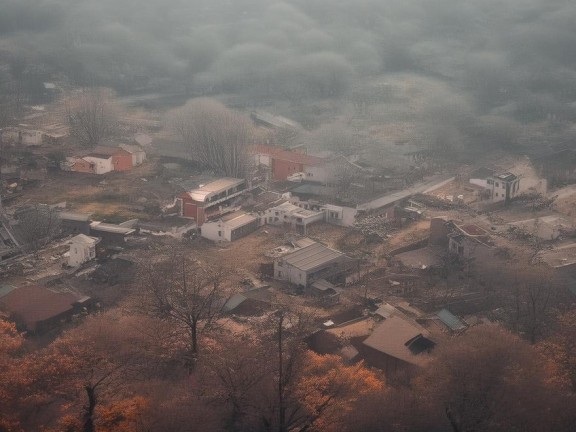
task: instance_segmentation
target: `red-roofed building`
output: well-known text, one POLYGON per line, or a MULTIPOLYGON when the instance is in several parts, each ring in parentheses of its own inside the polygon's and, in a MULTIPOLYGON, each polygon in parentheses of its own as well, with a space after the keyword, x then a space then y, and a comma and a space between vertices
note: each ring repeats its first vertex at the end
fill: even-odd
POLYGON ((114 171, 130 171, 133 167, 133 161, 132 154, 128 151, 120 147, 97 146, 91 151, 97 154, 111 156, 112 158, 112 165, 114 171))
POLYGON ((41 332, 53 328, 62 321, 70 319, 75 312, 80 310, 82 302, 90 298, 82 298, 70 292, 64 293, 55 292, 43 287, 36 285, 29 285, 20 287, 12 291, 0 299, 0 308, 7 314, 9 319, 15 322, 20 329, 35 333, 41 332))
POLYGON ((201 226, 206 220, 217 218, 226 213, 230 209, 229 205, 232 199, 242 194, 246 189, 246 183, 244 179, 230 178, 223 178, 184 193, 180 196, 181 208, 181 216, 192 218, 196 221, 197 226, 201 226))
POLYGON ((315 181, 323 183, 327 182, 326 164, 326 160, 322 158, 309 155, 302 153, 265 145, 256 145, 251 147, 251 151, 254 156, 257 165, 265 165, 271 169, 273 180, 286 180, 291 176, 297 173, 305 173, 305 180, 315 181))

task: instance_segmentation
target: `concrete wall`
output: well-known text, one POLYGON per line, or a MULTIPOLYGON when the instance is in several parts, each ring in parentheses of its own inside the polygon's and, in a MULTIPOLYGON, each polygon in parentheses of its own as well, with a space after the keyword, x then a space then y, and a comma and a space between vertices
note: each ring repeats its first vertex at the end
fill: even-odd
POLYGON ((329 169, 325 166, 304 166, 302 171, 306 173, 305 180, 319 182, 323 184, 327 184, 330 180, 329 175, 329 169))
POLYGON ((328 204, 324 206, 325 218, 326 222, 337 225, 346 227, 350 227, 354 226, 354 225, 358 211, 357 209, 349 207, 337 206, 328 204))
POLYGON ((281 259, 274 262, 274 278, 280 280, 284 280, 289 282, 293 284, 305 287, 307 284, 307 276, 306 272, 301 271, 292 266, 288 264, 282 265, 283 261, 281 259))
POLYGON ((82 158, 94 165, 94 174, 104 174, 113 171, 112 157, 106 159, 98 158, 90 156, 82 158))
POLYGON ((81 243, 72 243, 70 246, 68 265, 72 267, 76 267, 95 258, 96 255, 95 250, 95 245, 89 245, 81 243))

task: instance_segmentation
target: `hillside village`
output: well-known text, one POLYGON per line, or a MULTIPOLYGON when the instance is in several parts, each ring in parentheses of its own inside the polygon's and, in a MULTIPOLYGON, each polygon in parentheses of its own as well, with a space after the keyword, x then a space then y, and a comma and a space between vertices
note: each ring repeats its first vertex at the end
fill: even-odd
MULTIPOLYGON (((238 267, 254 290, 265 284, 271 292, 293 292, 317 311, 318 318, 327 320, 352 306, 367 319, 383 305, 396 306, 424 301, 425 295, 417 286, 450 255, 485 265, 500 252, 513 264, 530 255, 532 263, 542 262, 567 278, 569 290, 573 288, 573 250, 576 192, 571 186, 548 188, 552 169, 541 167, 541 159, 495 153, 471 166, 462 166, 454 173, 433 173, 415 181, 384 176, 358 155, 312 155, 304 145, 290 148, 269 144, 254 144, 249 147, 253 175, 246 179, 219 177, 203 170, 192 161, 163 156, 163 149, 157 147, 155 129, 125 127, 130 132, 116 141, 87 150, 75 149, 65 126, 45 125, 38 114, 23 117, 36 125, 22 124, 2 130, 3 146, 24 150, 35 166, 30 171, 5 160, 2 172, 3 199, 2 214, 4 293, 31 284, 48 288, 64 278, 67 286, 85 286, 92 272, 118 258, 137 260, 140 250, 155 242, 190 240, 188 247, 201 253, 250 249, 256 262, 242 262, 238 267), (40 205, 59 219, 58 234, 52 234, 43 248, 29 255, 28 237, 23 234, 26 212, 37 212, 40 205), (370 298, 358 299, 358 292, 375 273, 382 282, 370 298), (345 170, 350 172, 350 193, 341 189, 337 178, 345 170), (50 165, 47 155, 67 149, 61 163, 50 165), (339 256, 352 263, 342 267, 339 256), (276 270, 287 264, 292 270, 276 270)), ((460 292, 427 310, 402 314, 409 322, 445 310, 458 316, 458 304, 468 298, 487 295, 474 288, 460 292)), ((254 127, 263 130, 269 138, 296 124, 276 115, 253 115, 254 127)), ((473 322, 489 319, 490 309, 475 308, 473 322)), ((94 285, 89 292, 99 303, 98 287, 94 285)), ((467 323, 462 314, 457 319, 467 323)))
POLYGON ((0 224, 0 308, 3 318, 12 322, 32 341, 49 341, 91 316, 101 314, 130 302, 135 286, 150 265, 154 251, 178 250, 179 254, 221 269, 225 296, 220 299, 217 318, 223 328, 235 329, 257 324, 288 304, 308 313, 314 323, 302 337, 311 353, 336 355, 346 364, 361 364, 382 372, 390 384, 406 384, 450 338, 484 324, 515 328, 533 344, 545 336, 550 315, 574 305, 576 291, 576 190, 573 185, 575 167, 555 165, 551 153, 545 159, 495 151, 476 161, 447 170, 421 170, 413 166, 402 173, 389 174, 357 154, 315 153, 303 143, 294 147, 278 144, 278 136, 300 126, 291 120, 267 113, 252 113, 255 140, 246 146, 250 169, 245 178, 225 177, 196 161, 194 155, 174 156, 178 140, 149 117, 122 119, 121 135, 89 149, 76 144, 67 126, 52 123, 49 104, 41 111, 23 116, 22 123, 2 129, 2 146, 8 156, 2 158, 0 224), (535 300, 511 290, 507 281, 530 276, 540 278, 538 289, 548 290, 535 300), (536 301, 537 312, 529 312, 530 301, 536 301))

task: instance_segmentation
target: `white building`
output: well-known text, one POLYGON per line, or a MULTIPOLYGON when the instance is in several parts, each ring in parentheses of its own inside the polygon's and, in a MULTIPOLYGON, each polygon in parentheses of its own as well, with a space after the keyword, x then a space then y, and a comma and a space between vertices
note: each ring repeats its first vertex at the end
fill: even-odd
POLYGON ((203 224, 201 228, 201 236, 209 240, 217 242, 226 241, 230 242, 249 234, 255 231, 259 225, 259 219, 255 216, 242 212, 236 212, 214 221, 208 221, 203 224))
POLYGON ((11 127, 5 128, 2 132, 2 138, 4 141, 19 145, 28 146, 39 146, 43 144, 43 132, 38 130, 29 129, 24 125, 20 125, 23 127, 11 127))
POLYGON ((104 174, 110 172, 114 170, 113 160, 112 159, 112 155, 107 155, 95 153, 91 153, 81 158, 93 165, 93 172, 96 174, 104 174))
POLYGON ((96 256, 96 246, 100 241, 100 239, 82 234, 79 234, 71 239, 70 246, 68 265, 72 267, 76 267, 95 258, 96 256))
POLYGON ((296 285, 303 287, 307 287, 317 281, 324 279, 332 283, 343 282, 345 278, 343 276, 352 269, 354 262, 351 258, 336 250, 327 247, 319 243, 315 242, 278 259, 274 263, 274 277, 280 280, 284 280, 296 285))
POLYGON ((487 188, 490 192, 490 198, 492 202, 499 202, 503 201, 507 202, 513 198, 518 194, 520 181, 517 176, 508 172, 493 175, 487 178, 487 188))
POLYGON ((286 226, 301 229, 305 232, 308 225, 315 222, 324 220, 324 213, 321 211, 316 211, 302 208, 289 202, 285 202, 281 204, 266 210, 265 215, 265 222, 271 225, 286 226))

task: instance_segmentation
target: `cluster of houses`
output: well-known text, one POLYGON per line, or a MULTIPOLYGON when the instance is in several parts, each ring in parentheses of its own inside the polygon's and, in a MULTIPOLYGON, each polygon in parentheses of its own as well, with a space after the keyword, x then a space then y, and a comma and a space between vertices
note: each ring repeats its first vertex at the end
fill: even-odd
POLYGON ((99 174, 105 174, 111 172, 118 172, 129 171, 133 168, 142 164, 146 158, 146 153, 143 148, 136 144, 121 144, 118 146, 98 146, 88 151, 81 155, 68 157, 62 162, 60 166, 62 170, 82 173, 99 174))
POLYGON ((23 123, 16 126, 3 128, 1 132, 1 137, 3 142, 11 145, 27 147, 34 147, 49 144, 61 144, 65 138, 69 135, 69 128, 65 125, 58 123, 54 123, 46 125, 39 129, 32 125, 23 123))

